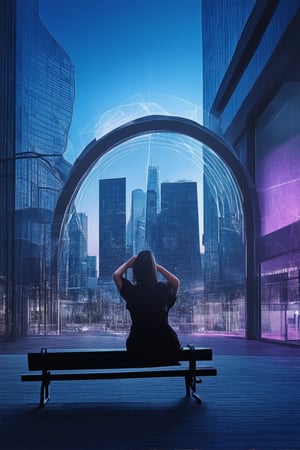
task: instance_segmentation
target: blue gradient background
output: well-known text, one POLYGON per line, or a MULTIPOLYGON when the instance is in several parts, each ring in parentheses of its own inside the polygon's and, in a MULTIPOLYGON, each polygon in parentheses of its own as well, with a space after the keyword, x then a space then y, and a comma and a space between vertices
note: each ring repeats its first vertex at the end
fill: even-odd
MULTIPOLYGON (((202 121, 202 48, 201 25, 201 0, 40 0, 40 18, 53 36, 66 51, 75 65, 76 96, 68 146, 65 156, 72 163, 88 143, 123 123, 147 114, 169 114, 187 117, 198 121, 202 121)), ((75 202, 77 210, 88 214, 89 254, 98 254, 98 179, 127 176, 127 206, 129 219, 131 191, 137 188, 146 189, 148 163, 160 167, 160 181, 197 180, 200 202, 202 197, 200 182, 202 162, 198 160, 199 145, 183 142, 184 138, 174 135, 171 139, 167 137, 154 146, 153 139, 147 138, 137 146, 134 141, 128 143, 122 157, 118 155, 117 148, 106 163, 103 159, 101 169, 95 168, 86 180, 75 202)), ((199 221, 202 227, 202 209, 199 205, 199 221)))
POLYGON ((40 0, 40 18, 54 37, 67 52, 75 65, 76 77, 76 95, 73 119, 70 131, 70 141, 66 157, 73 161, 85 145, 93 139, 95 134, 95 125, 105 112, 128 103, 155 103, 160 105, 169 113, 177 115, 190 115, 189 109, 202 107, 202 81, 201 0, 40 0))

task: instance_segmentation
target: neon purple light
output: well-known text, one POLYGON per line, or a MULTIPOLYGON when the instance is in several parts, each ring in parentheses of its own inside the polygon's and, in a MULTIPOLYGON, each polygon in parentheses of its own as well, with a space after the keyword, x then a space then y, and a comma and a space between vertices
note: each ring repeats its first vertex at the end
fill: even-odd
POLYGON ((262 235, 268 234, 292 223, 300 220, 300 133, 287 142, 272 151, 268 151, 266 155, 261 156, 257 169, 257 186, 261 215, 262 235))

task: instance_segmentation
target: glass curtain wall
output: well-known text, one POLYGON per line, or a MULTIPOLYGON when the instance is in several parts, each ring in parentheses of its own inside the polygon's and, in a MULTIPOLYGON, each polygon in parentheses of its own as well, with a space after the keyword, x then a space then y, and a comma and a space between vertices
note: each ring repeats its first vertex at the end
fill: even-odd
POLYGON ((65 51, 50 34, 39 18, 39 0, 15 1, 3 0, 0 6, 0 18, 1 31, 0 58, 1 68, 0 79, 1 95, 0 148, 1 200, 0 213, 1 217, 0 234, 1 247, 0 260, 0 336, 24 336, 32 334, 48 334, 57 332, 57 304, 51 295, 51 249, 50 234, 52 218, 56 203, 71 166, 63 157, 67 145, 69 129, 72 117, 74 98, 74 68, 73 64, 65 51))
POLYGON ((285 82, 256 123, 256 178, 261 214, 261 227, 262 231, 261 248, 261 308, 262 312, 261 325, 261 335, 265 338, 288 341, 299 340, 300 284, 300 205, 299 201, 300 193, 300 125, 299 121, 300 107, 300 81, 285 82))

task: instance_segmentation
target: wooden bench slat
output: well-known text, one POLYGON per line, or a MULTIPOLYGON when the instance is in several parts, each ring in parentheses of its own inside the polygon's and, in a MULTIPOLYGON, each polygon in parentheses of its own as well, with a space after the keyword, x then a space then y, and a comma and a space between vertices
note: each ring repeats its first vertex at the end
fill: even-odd
MULTIPOLYGON (((84 380, 90 380, 113 379, 139 378, 158 377, 173 377, 186 376, 190 374, 190 371, 187 369, 173 369, 175 370, 151 371, 137 371, 117 372, 113 372, 81 373, 66 373, 62 374, 52 373, 48 376, 51 381, 84 380)), ((202 367, 195 370, 194 373, 195 376, 215 376, 217 373, 216 369, 212 367, 202 367)), ((43 381, 43 376, 41 375, 22 375, 22 381, 43 381)))
MULTIPOLYGON (((68 352, 28 353, 28 367, 30 371, 44 370, 83 370, 92 369, 144 367, 178 365, 180 361, 189 361, 191 358, 191 351, 188 347, 178 351, 178 354, 169 356, 164 358, 160 357, 154 360, 142 359, 135 359, 125 350, 92 351, 68 352)), ((193 351, 193 356, 195 360, 207 361, 212 360, 212 350, 205 348, 198 348, 193 351)))
POLYGON ((191 346, 179 350, 176 354, 160 355, 153 358, 135 358, 124 349, 114 350, 48 352, 45 348, 39 353, 28 353, 28 365, 29 371, 40 371, 40 374, 28 374, 20 376, 22 381, 41 381, 40 394, 40 407, 44 406, 50 399, 49 385, 51 381, 84 380, 118 379, 125 378, 168 377, 184 377, 187 397, 191 396, 201 404, 200 398, 196 393, 196 384, 201 381, 197 377, 217 375, 217 370, 213 367, 197 367, 197 361, 212 361, 212 350, 207 348, 195 348, 191 346), (180 364, 187 361, 189 364, 180 364), (65 373, 56 373, 60 371, 65 373))

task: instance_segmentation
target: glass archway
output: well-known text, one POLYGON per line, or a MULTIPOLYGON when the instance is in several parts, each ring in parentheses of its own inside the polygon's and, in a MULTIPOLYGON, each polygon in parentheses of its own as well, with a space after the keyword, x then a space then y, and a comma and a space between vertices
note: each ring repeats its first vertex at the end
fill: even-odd
MULTIPOLYGON (((184 241, 178 241, 184 222, 178 220, 178 212, 188 198, 193 198, 192 191, 196 192, 196 207, 189 206, 184 212, 193 211, 189 221, 197 219, 197 233, 186 233, 186 243, 192 234, 194 245, 190 240, 184 263, 178 268, 184 281, 181 300, 172 320, 182 331, 240 333, 249 336, 248 315, 245 300, 249 291, 249 275, 253 276, 256 271, 249 267, 249 261, 254 261, 253 252, 248 250, 247 229, 255 230, 255 211, 249 179, 240 166, 231 148, 221 139, 200 125, 186 119, 162 116, 151 116, 137 120, 121 127, 89 145, 77 161, 58 203, 53 224, 52 237, 56 244, 53 254, 53 277, 58 296, 59 326, 60 331, 68 324, 77 326, 80 303, 84 312, 80 320, 84 327, 93 320, 117 331, 126 325, 124 313, 110 284, 112 270, 105 257, 105 249, 101 243, 101 224, 96 246, 101 249, 98 255, 87 255, 86 263, 80 275, 75 276, 75 252, 70 260, 67 248, 70 244, 70 236, 77 236, 73 247, 78 252, 80 236, 88 235, 87 215, 81 206, 88 206, 87 192, 93 192, 91 185, 96 182, 101 190, 99 204, 106 194, 105 189, 116 192, 115 197, 106 199, 106 208, 125 217, 123 239, 119 246, 125 254, 136 250, 149 236, 149 224, 146 217, 142 217, 137 227, 134 217, 141 208, 141 203, 147 204, 149 181, 149 168, 163 169, 165 180, 161 185, 155 169, 152 174, 160 186, 156 196, 157 227, 153 244, 162 258, 167 258, 163 243, 167 242, 168 252, 173 251, 173 263, 184 258, 184 253, 177 248, 184 247, 184 241), (177 218, 175 227, 167 206, 175 195, 177 199, 177 218), (78 289, 80 276, 88 280, 85 291, 78 289), (96 285, 95 268, 97 257, 100 261, 98 265, 100 285, 96 285), (194 170, 194 180, 183 180, 190 172, 194 170), (72 268, 73 278, 68 280, 64 274, 72 268), (180 309, 184 310, 184 321, 178 320, 180 309), (135 168, 130 178, 126 175, 131 166, 135 168), (176 173, 174 160, 181 160, 176 173), (118 203, 119 210, 112 210, 114 202, 118 203), (128 180, 129 189, 122 204, 128 180), (197 269, 191 276, 191 267, 197 265, 197 269), (215 220, 213 227, 208 226, 214 216, 215 220), (114 327, 107 317, 112 317, 115 322, 114 327), (171 227, 169 234, 161 232, 171 227), (104 263, 101 270, 101 252, 104 263)), ((101 208, 95 207, 95 199, 92 208, 101 219, 101 208)))

